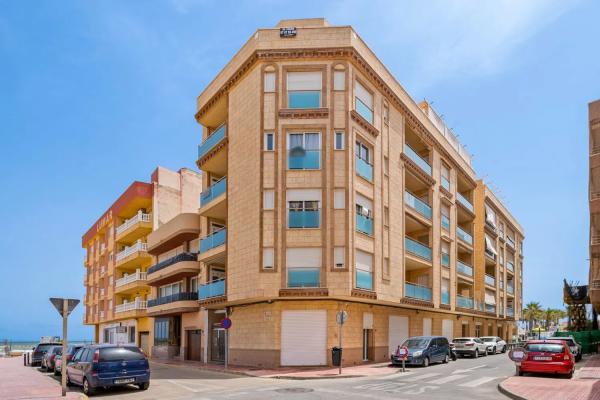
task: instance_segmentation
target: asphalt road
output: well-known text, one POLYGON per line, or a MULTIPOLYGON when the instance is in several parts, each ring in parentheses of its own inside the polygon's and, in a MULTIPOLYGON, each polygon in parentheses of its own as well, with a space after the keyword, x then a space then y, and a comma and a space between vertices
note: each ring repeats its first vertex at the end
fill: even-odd
POLYGON ((297 400, 332 399, 392 399, 396 400, 409 399, 417 400, 422 399, 507 399, 497 391, 497 384, 505 378, 514 374, 514 365, 504 353, 475 359, 464 358, 448 364, 438 364, 425 368, 410 368, 404 374, 397 368, 392 375, 363 378, 341 378, 310 380, 295 380, 246 377, 177 366, 168 366, 161 364, 152 364, 152 379, 150 388, 146 391, 140 391, 135 388, 113 389, 99 392, 95 397, 121 399, 162 399, 166 400, 185 399, 210 400, 227 399, 262 400, 266 399, 297 400))

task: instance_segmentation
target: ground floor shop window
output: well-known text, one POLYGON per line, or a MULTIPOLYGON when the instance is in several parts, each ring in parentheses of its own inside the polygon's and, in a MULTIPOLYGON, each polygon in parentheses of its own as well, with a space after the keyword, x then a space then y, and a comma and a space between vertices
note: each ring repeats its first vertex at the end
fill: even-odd
POLYGON ((167 345, 179 347, 181 342, 181 316, 172 316, 174 317, 159 318, 155 318, 154 325, 155 332, 154 339, 154 345, 156 346, 167 345))

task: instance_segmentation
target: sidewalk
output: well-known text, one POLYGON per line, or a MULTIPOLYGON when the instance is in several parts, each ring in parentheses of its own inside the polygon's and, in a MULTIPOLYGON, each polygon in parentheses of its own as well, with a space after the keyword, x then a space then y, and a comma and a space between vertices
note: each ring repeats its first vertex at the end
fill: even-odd
POLYGON ((516 376, 510 377, 499 384, 499 390, 510 398, 520 400, 600 400, 600 355, 592 355, 580 369, 576 370, 574 378, 568 379, 557 377, 536 377, 526 376, 522 377, 516 376))
POLYGON ((375 363, 355 366, 343 367, 341 376, 338 373, 338 368, 324 367, 284 367, 276 369, 263 369, 246 367, 230 366, 226 370, 223 365, 187 361, 183 362, 172 360, 158 360, 152 359, 152 363, 190 367, 205 370, 255 377, 286 379, 314 379, 337 378, 363 377, 372 376, 382 376, 400 372, 401 368, 390 366, 390 363, 375 363))
POLYGON ((37 367, 23 366, 23 357, 14 357, 10 358, 0 358, 0 399, 6 400, 11 399, 60 399, 77 400, 87 398, 81 392, 68 392, 66 397, 61 397, 61 389, 60 382, 45 374, 40 372, 37 367))

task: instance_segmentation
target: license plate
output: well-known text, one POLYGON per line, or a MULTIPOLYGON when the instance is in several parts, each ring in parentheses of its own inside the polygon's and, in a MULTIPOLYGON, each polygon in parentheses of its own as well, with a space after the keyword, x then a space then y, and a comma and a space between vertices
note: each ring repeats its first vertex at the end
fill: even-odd
POLYGON ((130 383, 135 382, 135 378, 128 378, 124 379, 115 379, 114 382, 115 384, 119 384, 130 383))
POLYGON ((544 361, 548 361, 552 360, 552 357, 537 356, 533 358, 535 359, 533 360, 544 361))

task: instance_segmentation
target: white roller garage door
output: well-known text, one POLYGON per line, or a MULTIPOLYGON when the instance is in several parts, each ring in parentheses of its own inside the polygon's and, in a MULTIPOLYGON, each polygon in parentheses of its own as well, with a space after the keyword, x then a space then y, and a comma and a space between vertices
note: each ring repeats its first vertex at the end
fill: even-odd
POLYGON ((409 336, 409 321, 407 316, 402 316, 390 315, 389 318, 388 343, 389 350, 389 354, 393 354, 396 350, 398 346, 402 344, 409 336))
POLYGON ((282 312, 281 323, 281 366, 301 366, 326 365, 327 343, 327 314, 325 310, 303 311, 296 311, 288 310, 282 312))
POLYGON ((453 321, 449 319, 444 319, 442 322, 442 336, 446 337, 449 341, 453 341, 453 321))

